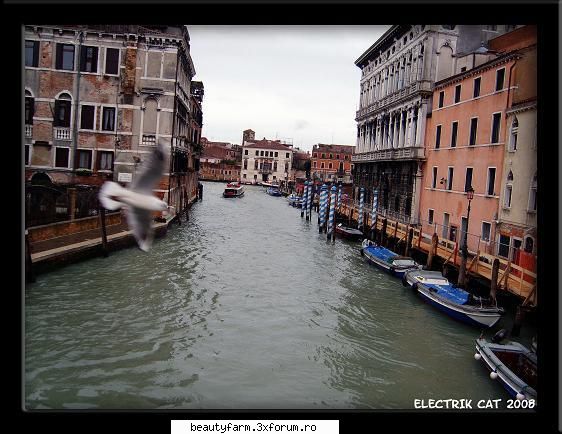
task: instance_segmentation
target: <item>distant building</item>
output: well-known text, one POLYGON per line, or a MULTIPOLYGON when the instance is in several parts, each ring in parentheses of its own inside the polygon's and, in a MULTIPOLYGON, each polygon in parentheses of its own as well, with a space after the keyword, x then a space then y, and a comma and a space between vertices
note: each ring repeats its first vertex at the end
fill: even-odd
POLYGON ((170 150, 170 165, 154 193, 177 210, 196 199, 198 152, 202 118, 202 85, 193 85, 195 70, 190 54, 189 33, 185 25, 26 25, 24 29, 25 47, 25 130, 24 135, 27 208, 26 221, 31 224, 86 216, 75 209, 86 209, 86 213, 97 213, 95 191, 90 196, 90 204, 73 207, 75 188, 96 190, 105 180, 113 180, 128 186, 134 179, 138 166, 158 143, 170 150))
POLYGON ((203 147, 202 154, 200 160, 200 168, 199 175, 201 180, 230 181, 239 181, 241 173, 241 149, 239 145, 235 145, 227 142, 212 142, 203 137, 201 140, 203 147))
POLYGON ((346 145, 322 144, 313 145, 312 156, 312 168, 311 166, 312 177, 321 181, 329 181, 336 182, 340 181, 347 184, 351 182, 352 156, 355 146, 346 145))
POLYGON ((292 169, 293 153, 292 147, 281 143, 281 140, 270 140, 263 138, 262 140, 248 139, 243 141, 242 150, 242 159, 241 182, 253 183, 270 182, 274 181, 287 183, 292 169))

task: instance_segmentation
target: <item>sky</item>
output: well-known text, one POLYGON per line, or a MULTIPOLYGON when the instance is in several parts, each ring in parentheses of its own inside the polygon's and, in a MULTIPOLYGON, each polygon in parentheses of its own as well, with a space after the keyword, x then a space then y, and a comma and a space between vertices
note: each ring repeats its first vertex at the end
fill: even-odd
POLYGON ((204 87, 202 136, 209 140, 241 144, 243 130, 250 129, 254 130, 257 138, 278 139, 285 140, 304 150, 311 150, 315 143, 355 145, 356 133, 355 113, 358 109, 361 71, 354 63, 390 26, 189 26, 191 54, 196 72, 194 80, 203 82, 204 87))

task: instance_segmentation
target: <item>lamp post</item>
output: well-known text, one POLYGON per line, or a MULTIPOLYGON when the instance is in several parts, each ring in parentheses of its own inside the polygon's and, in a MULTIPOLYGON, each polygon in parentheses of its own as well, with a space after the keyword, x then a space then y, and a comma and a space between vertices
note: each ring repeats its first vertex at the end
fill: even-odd
POLYGON ((474 196, 474 190, 471 186, 466 190, 468 203, 466 226, 463 237, 463 244, 461 253, 461 261, 457 286, 464 288, 466 287, 466 264, 468 256, 467 242, 468 230, 469 226, 470 208, 471 201, 474 196))

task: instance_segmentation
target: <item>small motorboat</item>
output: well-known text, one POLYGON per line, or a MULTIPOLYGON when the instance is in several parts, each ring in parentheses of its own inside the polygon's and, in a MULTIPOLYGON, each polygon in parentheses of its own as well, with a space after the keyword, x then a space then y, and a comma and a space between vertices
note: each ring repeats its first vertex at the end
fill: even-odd
POLYGON ((260 182, 259 185, 263 185, 262 186, 267 188, 272 186, 273 185, 275 184, 265 181, 262 182, 260 182))
POLYGON ((409 257, 401 256, 394 252, 381 246, 375 244, 367 239, 362 242, 361 254, 367 258, 369 262, 396 277, 402 278, 407 271, 414 270, 418 270, 423 267, 409 257))
POLYGON ((489 299, 475 296, 464 290, 453 285, 444 277, 439 272, 423 270, 412 270, 405 273, 403 277, 403 283, 408 286, 411 286, 425 301, 441 310, 453 318, 474 326, 481 327, 491 327, 495 325, 504 313, 504 309, 498 306, 489 299))
POLYGON ((300 209, 302 202, 302 197, 296 195, 296 194, 293 193, 288 196, 287 197, 288 204, 294 207, 299 207, 300 209))
POLYGON ((269 187, 268 187, 266 191, 266 193, 272 196, 282 196, 282 193, 277 185, 273 185, 269 187))
POLYGON ((353 240, 359 240, 364 237, 363 232, 357 229, 345 226, 341 223, 340 223, 336 226, 335 230, 339 235, 345 238, 353 240))
POLYGON ((492 339, 491 343, 481 337, 475 341, 476 345, 476 351, 474 358, 482 361, 490 372, 490 378, 498 380, 512 397, 521 400, 535 400, 535 407, 537 396, 537 357, 536 352, 527 348, 521 344, 516 342, 500 343, 506 334, 505 329, 501 329, 492 339))
POLYGON ((234 183, 228 183, 223 193, 223 197, 228 198, 236 197, 240 197, 243 196, 244 192, 244 186, 242 185, 238 182, 234 183))

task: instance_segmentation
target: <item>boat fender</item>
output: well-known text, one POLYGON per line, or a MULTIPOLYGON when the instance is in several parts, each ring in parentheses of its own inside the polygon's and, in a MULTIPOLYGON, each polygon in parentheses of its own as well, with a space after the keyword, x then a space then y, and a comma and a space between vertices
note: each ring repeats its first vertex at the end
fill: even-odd
POLYGON ((499 343, 507 337, 507 331, 506 329, 502 329, 498 331, 491 339, 493 343, 499 343))
POLYGON ((496 371, 492 371, 490 374, 490 378, 493 380, 497 379, 498 375, 496 371))
POLYGON ((480 360, 481 358, 481 354, 477 352, 477 353, 474 354, 474 359, 476 360, 480 360))

